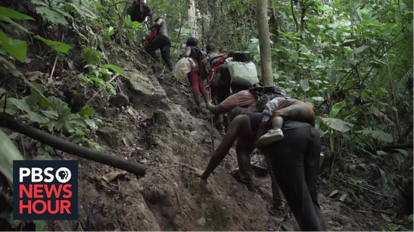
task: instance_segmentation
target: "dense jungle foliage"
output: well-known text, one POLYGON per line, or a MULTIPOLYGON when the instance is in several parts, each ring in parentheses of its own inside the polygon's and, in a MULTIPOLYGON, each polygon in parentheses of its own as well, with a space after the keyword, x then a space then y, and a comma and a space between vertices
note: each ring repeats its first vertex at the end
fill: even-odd
MULTIPOLYGON (((413 68, 413 2, 409 0, 269 0, 268 10, 274 83, 286 89, 289 94, 314 106, 317 114, 317 129, 323 133, 324 155, 323 174, 332 181, 336 181, 360 191, 373 188, 363 179, 347 178, 346 171, 351 161, 363 157, 376 164, 385 186, 396 190, 408 181, 412 188, 413 68)), ((117 93, 117 78, 128 78, 121 65, 111 63, 111 48, 124 55, 124 59, 139 63, 144 60, 153 62, 140 45, 148 32, 147 25, 132 21, 126 12, 132 1, 114 0, 28 0, 24 1, 2 1, 0 5, 0 107, 7 114, 38 128, 76 143, 99 150, 103 149, 94 138, 96 130, 102 121, 95 107, 117 93), (75 78, 86 88, 95 89, 94 94, 85 100, 83 95, 68 97, 60 86, 68 77, 75 78), (27 70, 36 65, 48 68, 43 70, 27 70), (68 67, 58 68, 61 79, 56 79, 55 67, 68 67), (134 49, 121 49, 124 45, 134 49), (74 50, 82 51, 75 55, 74 50)), ((203 46, 214 42, 221 52, 236 51, 250 51, 260 73, 260 53, 256 19, 256 0, 148 0, 147 4, 153 9, 155 17, 162 16, 166 19, 172 44, 173 61, 182 53, 187 38, 191 35, 196 35, 203 46), (195 27, 189 24, 189 4, 195 4, 195 27)), ((12 143, 21 146, 16 133, 6 135, 0 130, 1 141, 0 154, 0 172, 11 181, 11 161, 22 158, 21 153, 12 143)), ((396 230, 406 228, 404 223, 412 221, 412 207, 411 213, 384 215, 384 220, 388 223, 383 230, 396 230)), ((54 149, 36 141, 37 155, 49 155, 54 149)), ((37 222, 38 230, 43 228, 42 222, 37 222)), ((10 214, 0 215, 9 220, 10 214)))

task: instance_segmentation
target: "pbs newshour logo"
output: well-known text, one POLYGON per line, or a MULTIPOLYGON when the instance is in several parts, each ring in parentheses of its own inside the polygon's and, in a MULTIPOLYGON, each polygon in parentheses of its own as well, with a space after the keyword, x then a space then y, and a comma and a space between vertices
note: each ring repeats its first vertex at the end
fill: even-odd
POLYGON ((14 220, 78 220, 78 161, 43 161, 37 160, 35 161, 13 161, 13 206, 14 204, 13 216, 14 220))

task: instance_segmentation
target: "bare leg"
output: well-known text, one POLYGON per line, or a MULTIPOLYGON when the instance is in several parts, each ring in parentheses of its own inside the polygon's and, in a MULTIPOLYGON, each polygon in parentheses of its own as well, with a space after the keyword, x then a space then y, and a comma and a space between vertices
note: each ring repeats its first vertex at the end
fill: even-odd
POLYGON ((271 120, 272 129, 281 129, 283 125, 284 120, 283 119, 281 116, 275 116, 277 117, 273 117, 271 120))
POLYGON ((258 143, 260 145, 266 145, 283 139, 283 133, 281 129, 283 125, 284 120, 283 119, 281 116, 275 116, 270 119, 272 125, 272 129, 270 129, 267 133, 263 135, 259 138, 258 143))
POLYGON ((239 136, 236 147, 237 159, 239 168, 239 172, 240 182, 241 182, 247 186, 250 191, 254 191, 254 187, 252 182, 253 180, 253 172, 250 161, 250 155, 253 151, 255 147, 254 141, 254 137, 251 135, 249 136, 239 136))

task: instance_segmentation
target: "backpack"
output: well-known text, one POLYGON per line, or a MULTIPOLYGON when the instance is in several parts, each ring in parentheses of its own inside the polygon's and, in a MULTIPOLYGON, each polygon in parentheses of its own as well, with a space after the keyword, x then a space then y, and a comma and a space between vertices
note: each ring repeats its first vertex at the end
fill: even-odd
POLYGON ((212 71, 213 73, 213 68, 218 66, 222 64, 222 59, 220 58, 224 57, 224 55, 218 54, 212 54, 211 56, 207 57, 208 61, 206 67, 206 69, 207 77, 211 77, 212 71))
POLYGON ((260 87, 254 87, 250 89, 249 88, 249 92, 253 94, 256 98, 256 104, 254 109, 252 110, 255 112, 263 112, 264 109, 267 103, 273 99, 277 97, 285 97, 285 99, 289 99, 290 98, 286 95, 286 91, 282 88, 274 86, 266 87, 258 86, 260 87))
POLYGON ((136 21, 141 23, 144 22, 146 17, 150 15, 151 10, 144 2, 142 6, 143 8, 141 11, 141 6, 139 2, 135 1, 134 1, 132 5, 127 9, 127 14, 130 15, 131 19, 132 22, 136 21))
POLYGON ((197 47, 193 46, 191 46, 192 50, 191 52, 195 52, 197 54, 191 54, 191 56, 195 61, 196 62, 198 63, 206 57, 206 55, 202 50, 197 47))

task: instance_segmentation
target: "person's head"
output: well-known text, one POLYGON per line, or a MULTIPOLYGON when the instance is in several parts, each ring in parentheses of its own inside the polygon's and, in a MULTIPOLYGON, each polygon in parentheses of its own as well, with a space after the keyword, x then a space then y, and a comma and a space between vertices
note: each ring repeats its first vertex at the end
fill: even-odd
POLYGON ((233 55, 234 51, 229 51, 227 55, 228 58, 233 57, 233 55))
POLYGON ((190 46, 197 47, 198 45, 198 40, 196 38, 192 37, 191 37, 187 39, 186 45, 187 47, 190 46))
POLYGON ((233 93, 235 93, 239 92, 243 90, 247 90, 252 87, 252 85, 249 81, 242 79, 235 79, 231 84, 231 89, 233 93))
POLYGON ((213 44, 209 44, 206 46, 206 50, 207 54, 213 53, 216 52, 216 46, 213 44))

